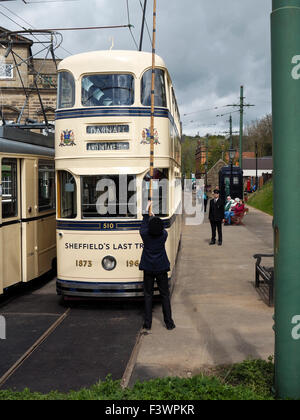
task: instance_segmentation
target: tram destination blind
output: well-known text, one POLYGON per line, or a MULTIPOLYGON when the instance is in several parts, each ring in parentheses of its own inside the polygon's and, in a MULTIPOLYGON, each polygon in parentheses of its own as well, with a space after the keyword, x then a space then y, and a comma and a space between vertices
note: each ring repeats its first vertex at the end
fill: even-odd
POLYGON ((99 142, 95 143, 87 143, 87 150, 90 151, 96 151, 125 150, 129 150, 129 142, 99 142))
POLYGON ((125 133, 129 133, 129 125, 124 124, 120 125, 116 125, 111 124, 107 125, 103 125, 87 126, 86 129, 87 134, 114 134, 125 133))

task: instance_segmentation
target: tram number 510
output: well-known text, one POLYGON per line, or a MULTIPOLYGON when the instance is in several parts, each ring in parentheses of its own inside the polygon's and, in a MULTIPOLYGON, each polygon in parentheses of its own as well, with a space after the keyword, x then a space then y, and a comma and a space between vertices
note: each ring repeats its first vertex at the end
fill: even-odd
POLYGON ((110 230, 115 229, 115 223, 111 223, 106 222, 102 223, 102 229, 105 230, 110 230))
POLYGON ((294 55, 292 59, 292 64, 296 64, 295 65, 292 70, 291 74, 293 79, 296 80, 300 79, 300 55, 294 55))

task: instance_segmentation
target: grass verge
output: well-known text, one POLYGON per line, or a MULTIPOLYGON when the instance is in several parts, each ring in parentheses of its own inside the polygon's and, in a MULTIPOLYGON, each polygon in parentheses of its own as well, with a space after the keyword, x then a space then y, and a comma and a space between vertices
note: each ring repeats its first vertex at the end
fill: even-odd
POLYGON ((88 389, 84 389, 77 391, 72 391, 66 394, 61 393, 54 391, 48 394, 33 393, 28 388, 21 392, 14 392, 10 390, 0 390, 0 400, 274 400, 275 398, 271 391, 273 380, 274 365, 271 356, 268 361, 258 360, 247 360, 241 363, 228 366, 222 366, 217 368, 210 375, 198 375, 188 379, 175 377, 171 378, 155 379, 144 382, 136 382, 133 388, 122 389, 119 381, 112 380, 109 375, 104 382, 102 381, 88 389))
POLYGON ((268 182, 263 186, 263 187, 256 192, 252 194, 251 195, 248 200, 248 204, 270 215, 273 215, 273 184, 272 180, 268 182))

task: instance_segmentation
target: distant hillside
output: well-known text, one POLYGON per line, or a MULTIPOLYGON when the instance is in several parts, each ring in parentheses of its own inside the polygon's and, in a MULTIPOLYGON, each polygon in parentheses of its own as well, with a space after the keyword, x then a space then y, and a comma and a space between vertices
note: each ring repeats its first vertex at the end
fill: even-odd
POLYGON ((249 205, 254 207, 271 215, 273 215, 273 184, 272 180, 268 182, 265 185, 255 193, 251 194, 249 198, 248 203, 249 205))

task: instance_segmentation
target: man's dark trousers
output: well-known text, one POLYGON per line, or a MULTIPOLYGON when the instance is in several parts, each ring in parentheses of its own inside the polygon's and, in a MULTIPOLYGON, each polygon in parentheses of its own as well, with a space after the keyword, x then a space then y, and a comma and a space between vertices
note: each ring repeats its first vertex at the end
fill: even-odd
POLYGON ((152 303, 154 287, 154 282, 156 278, 156 280, 160 294, 162 302, 162 306, 165 325, 169 326, 173 324, 170 301, 170 296, 168 282, 168 272, 156 272, 144 271, 144 286, 145 308, 145 320, 144 324, 151 329, 152 321, 152 303))
POLYGON ((214 221, 210 220, 212 233, 212 241, 215 242, 216 240, 216 230, 218 230, 218 238, 219 242, 222 242, 222 221, 214 221))

